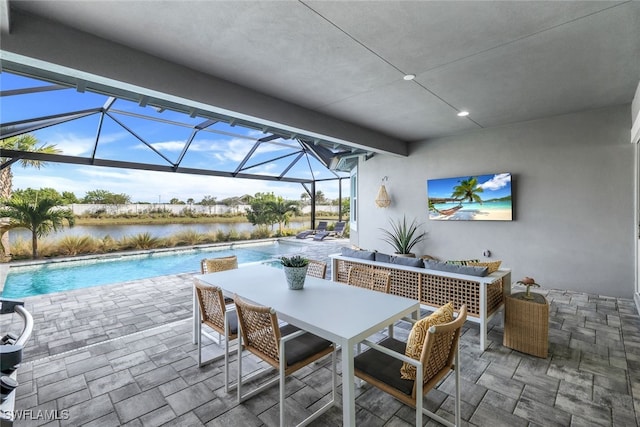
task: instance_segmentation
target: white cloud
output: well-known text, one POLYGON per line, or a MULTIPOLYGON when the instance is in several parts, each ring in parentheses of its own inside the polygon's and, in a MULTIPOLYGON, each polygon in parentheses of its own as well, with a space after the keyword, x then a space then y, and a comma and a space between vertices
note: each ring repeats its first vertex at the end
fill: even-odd
MULTIPOLYGON (((254 145, 256 141, 242 138, 232 138, 228 140, 222 140, 198 141, 198 151, 209 151, 213 154, 215 158, 222 162, 230 161, 237 163, 243 160, 254 145)), ((299 145, 291 144, 284 144, 290 147, 285 147, 280 144, 274 144, 267 142, 261 144, 255 154, 262 154, 294 149, 299 148, 299 145)))
MULTIPOLYGON (((95 142, 95 136, 83 136, 73 133, 54 133, 46 137, 47 142, 51 144, 55 144, 58 149, 62 150, 62 155, 79 156, 91 155, 95 142)), ((122 133, 114 133, 110 134, 104 134, 100 136, 100 144, 109 144, 122 138, 126 134, 122 133)))
POLYGON ((508 173, 501 174, 497 174, 491 179, 477 186, 487 190, 494 191, 502 188, 509 184, 511 180, 511 175, 508 173))
POLYGON ((209 151, 218 160, 222 162, 230 161, 236 163, 242 161, 246 155, 254 145, 255 141, 239 138, 233 138, 229 140, 221 140, 201 141, 197 142, 199 146, 203 147, 203 151, 209 151))
MULTIPOLYGON (((186 143, 185 141, 167 141, 163 142, 160 142, 149 144, 159 151, 165 151, 180 152, 184 147, 186 143)), ((147 145, 141 144, 135 146, 135 148, 142 149, 148 149, 147 145)))
POLYGON ((91 152, 95 142, 95 138, 81 137, 71 134, 57 136, 60 138, 51 142, 59 149, 62 150, 62 154, 66 155, 79 156, 87 154, 91 152))

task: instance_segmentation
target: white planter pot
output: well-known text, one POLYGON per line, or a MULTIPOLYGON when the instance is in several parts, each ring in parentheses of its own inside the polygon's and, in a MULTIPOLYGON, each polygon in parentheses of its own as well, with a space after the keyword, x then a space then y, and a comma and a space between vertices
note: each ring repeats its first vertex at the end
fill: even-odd
POLYGON ((283 266, 284 271, 287 283, 290 289, 295 290, 299 290, 303 289, 304 283, 306 276, 308 266, 300 267, 289 267, 283 266))

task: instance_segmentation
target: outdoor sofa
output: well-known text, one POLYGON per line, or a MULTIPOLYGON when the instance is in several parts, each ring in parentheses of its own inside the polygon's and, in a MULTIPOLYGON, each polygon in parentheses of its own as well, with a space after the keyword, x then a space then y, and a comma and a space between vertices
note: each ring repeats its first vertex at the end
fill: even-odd
POLYGON ((391 286, 390 293, 418 300, 426 308, 434 310, 453 300, 456 310, 466 303, 468 312, 467 320, 480 325, 480 349, 485 350, 488 345, 487 335, 488 323, 504 304, 505 296, 511 294, 511 270, 501 269, 489 274, 480 267, 467 268, 467 266, 449 267, 427 260, 428 268, 423 267, 425 261, 419 258, 403 258, 375 252, 343 248, 341 254, 330 255, 332 262, 332 280, 336 282, 347 283, 349 269, 354 266, 368 266, 373 269, 391 271, 391 286), (436 270, 432 268, 443 268, 451 271, 436 270))

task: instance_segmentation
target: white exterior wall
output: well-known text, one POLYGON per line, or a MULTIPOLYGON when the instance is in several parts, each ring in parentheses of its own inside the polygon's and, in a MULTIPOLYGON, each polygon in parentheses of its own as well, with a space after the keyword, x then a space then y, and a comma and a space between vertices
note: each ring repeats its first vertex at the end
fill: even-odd
POLYGON ((428 237, 414 252, 446 259, 485 258, 482 253, 488 248, 492 253, 490 260, 502 260, 504 267, 512 268, 514 281, 529 275, 546 288, 567 289, 611 296, 631 298, 635 289, 636 245, 634 164, 635 148, 629 141, 631 125, 630 104, 489 129, 412 144, 409 157, 377 156, 359 164, 359 207, 358 232, 351 234, 352 243, 364 248, 390 252, 391 248, 381 240, 379 228, 387 226, 389 217, 416 217, 428 232, 428 237), (426 179, 509 172, 513 175, 514 222, 454 221, 427 220, 426 179), (393 201, 390 208, 376 208, 374 202, 381 178, 387 175, 386 187, 393 201))
MULTIPOLYGON (((251 207, 248 205, 240 205, 234 208, 224 205, 207 206, 198 204, 188 205, 182 205, 157 203, 151 204, 124 204, 120 205, 98 204, 75 204, 69 205, 74 215, 91 214, 102 210, 107 214, 111 215, 126 214, 141 214, 163 210, 178 215, 182 213, 185 209, 190 209, 196 213, 209 214, 221 214, 236 213, 243 214, 251 207)), ((325 212, 338 213, 338 206, 326 205, 316 205, 316 211, 325 212)), ((301 209, 304 214, 308 214, 312 211, 310 206, 306 206, 301 209)))

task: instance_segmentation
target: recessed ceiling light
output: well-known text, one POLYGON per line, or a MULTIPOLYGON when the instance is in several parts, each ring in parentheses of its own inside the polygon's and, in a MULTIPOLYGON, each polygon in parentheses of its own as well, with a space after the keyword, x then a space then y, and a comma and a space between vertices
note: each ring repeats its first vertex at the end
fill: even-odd
POLYGON ((412 74, 406 74, 408 75, 404 75, 403 79, 407 81, 411 81, 411 80, 415 79, 416 75, 412 74))
POLYGON ((460 111, 460 112, 456 114, 460 117, 465 117, 469 115, 469 112, 467 111, 460 111))

